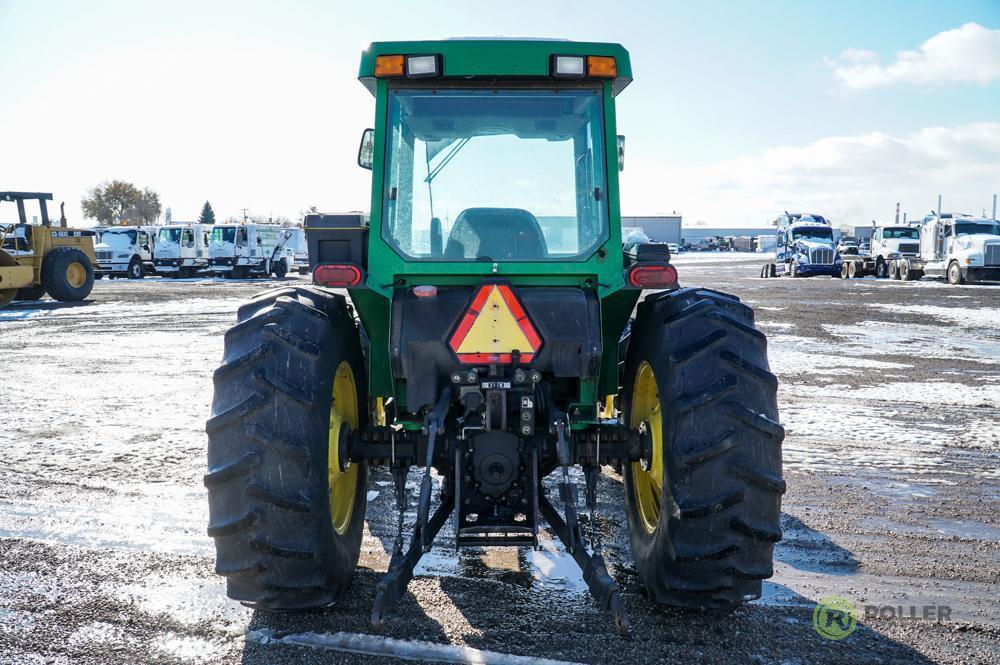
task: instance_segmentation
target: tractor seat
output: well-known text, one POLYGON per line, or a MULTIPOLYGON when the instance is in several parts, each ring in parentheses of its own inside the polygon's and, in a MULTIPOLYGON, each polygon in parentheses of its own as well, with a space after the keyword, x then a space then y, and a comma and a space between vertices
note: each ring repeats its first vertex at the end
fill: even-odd
POLYGON ((546 243, 539 224, 534 215, 525 210, 513 208, 467 208, 460 213, 449 235, 444 255, 448 259, 475 259, 486 258, 494 260, 509 259, 541 259, 547 256, 546 243))

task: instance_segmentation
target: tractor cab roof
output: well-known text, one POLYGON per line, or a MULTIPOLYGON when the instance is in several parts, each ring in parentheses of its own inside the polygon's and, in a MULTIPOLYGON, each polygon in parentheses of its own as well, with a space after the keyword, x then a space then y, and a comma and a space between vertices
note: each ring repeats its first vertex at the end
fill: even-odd
POLYGON ((612 78, 612 91, 617 96, 632 80, 629 54, 621 45, 612 43, 578 42, 554 39, 510 38, 480 38, 465 37, 454 39, 418 41, 372 42, 363 53, 358 78, 370 92, 375 93, 377 78, 383 75, 376 73, 376 60, 380 57, 430 56, 422 63, 435 62, 431 70, 422 69, 419 74, 401 66, 395 76, 399 78, 416 78, 459 81, 482 79, 493 81, 499 78, 509 80, 557 81, 572 78, 580 80, 612 78), (574 75, 556 72, 555 56, 595 57, 601 59, 614 58, 613 74, 591 72, 589 61, 583 70, 574 75))

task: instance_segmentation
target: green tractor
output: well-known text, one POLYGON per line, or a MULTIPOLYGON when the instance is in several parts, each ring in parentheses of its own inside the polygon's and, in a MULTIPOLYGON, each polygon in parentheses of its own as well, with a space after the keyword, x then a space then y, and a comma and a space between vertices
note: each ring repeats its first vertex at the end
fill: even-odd
POLYGON ((369 469, 383 465, 393 477, 399 522, 388 572, 378 585, 371 621, 377 626, 403 594, 418 562, 449 518, 454 547, 537 547, 543 521, 579 565, 592 594, 625 634, 629 626, 619 589, 606 567, 595 515, 598 476, 605 465, 621 472, 632 558, 653 602, 688 608, 730 608, 760 596, 780 533, 782 427, 778 418, 775 376, 769 371, 765 335, 755 327, 753 311, 734 296, 706 289, 680 287, 666 245, 649 243, 622 251, 618 173, 624 161, 624 139, 616 134, 615 97, 632 81, 629 53, 618 44, 535 40, 461 40, 373 43, 362 55, 359 79, 375 97, 375 128, 364 131, 357 162, 372 171, 371 215, 309 215, 305 223, 314 285, 263 292, 238 310, 238 323, 225 334, 224 362, 214 373, 215 391, 208 433, 209 534, 216 540, 218 573, 227 577, 229 597, 267 610, 293 610, 331 605, 347 589, 360 556, 369 469), (420 475, 413 526, 405 528, 407 473, 420 475), (568 472, 582 466, 582 482, 568 472))

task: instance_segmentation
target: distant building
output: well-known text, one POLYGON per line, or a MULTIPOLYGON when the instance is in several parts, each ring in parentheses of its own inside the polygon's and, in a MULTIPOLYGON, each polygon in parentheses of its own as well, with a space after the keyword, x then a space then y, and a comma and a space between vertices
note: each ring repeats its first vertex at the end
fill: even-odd
POLYGON ((625 216, 621 218, 623 228, 631 228, 640 227, 652 242, 671 243, 681 243, 682 215, 651 216, 625 216))
POLYGON ((697 227, 684 227, 682 234, 682 242, 694 245, 702 244, 711 238, 726 238, 730 237, 737 238, 747 237, 754 239, 761 235, 768 236, 776 235, 776 227, 697 227))

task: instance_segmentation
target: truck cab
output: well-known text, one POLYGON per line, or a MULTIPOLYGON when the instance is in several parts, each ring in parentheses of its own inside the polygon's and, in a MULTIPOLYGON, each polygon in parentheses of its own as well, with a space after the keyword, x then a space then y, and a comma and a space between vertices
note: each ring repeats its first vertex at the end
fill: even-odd
POLYGON ((212 226, 193 223, 178 223, 160 227, 156 239, 156 255, 154 261, 157 274, 173 277, 192 277, 208 267, 208 254, 209 236, 212 226))
POLYGON ((944 277, 952 284, 1000 279, 1000 222, 994 219, 945 213, 940 215, 934 214, 926 216, 920 228, 920 246, 919 256, 911 261, 921 273, 930 277, 944 277))
POLYGON ((108 276, 121 276, 136 279, 155 272, 154 257, 154 248, 156 237, 156 229, 150 227, 130 226, 110 226, 98 230, 98 241, 94 248, 98 266, 95 273, 98 277, 108 276))
POLYGON ((235 278, 266 277, 273 272, 280 277, 284 276, 290 268, 294 259, 290 254, 285 244, 291 232, 276 225, 260 224, 225 224, 212 226, 209 248, 209 267, 215 275, 235 278))
POLYGON ((911 225, 887 225, 873 229, 870 250, 870 256, 875 262, 875 273, 879 276, 886 276, 887 266, 889 262, 895 259, 917 257, 920 252, 920 235, 919 226, 911 225))
POLYGON ((786 213, 776 219, 777 233, 777 243, 774 263, 764 267, 763 276, 789 275, 793 276, 828 275, 832 276, 840 274, 840 258, 830 222, 821 215, 813 213, 786 213))

